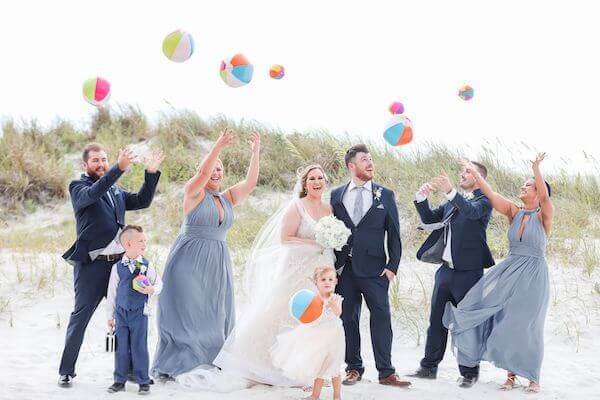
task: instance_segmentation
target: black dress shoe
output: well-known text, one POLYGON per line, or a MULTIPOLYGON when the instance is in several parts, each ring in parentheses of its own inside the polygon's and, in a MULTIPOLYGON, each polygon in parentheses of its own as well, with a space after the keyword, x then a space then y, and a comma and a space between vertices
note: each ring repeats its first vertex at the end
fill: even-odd
POLYGON ((122 391, 125 391, 125 384, 123 383, 119 383, 115 382, 106 390, 110 393, 114 393, 122 391))
POLYGON ((58 384, 59 386, 64 388, 68 388, 72 386, 72 381, 73 379, 74 378, 69 375, 62 375, 59 377, 58 384))
POLYGON ((478 378, 477 376, 473 376, 467 375, 468 376, 463 376, 458 379, 459 387, 464 388, 470 388, 477 382, 478 378))
POLYGON ((417 369, 413 374, 409 374, 405 376, 425 379, 436 379, 437 377, 437 367, 433 368, 429 368, 419 367, 418 371, 417 369))
POLYGON ((138 394, 143 395, 151 394, 150 393, 150 385, 148 384, 140 384, 139 387, 138 394))

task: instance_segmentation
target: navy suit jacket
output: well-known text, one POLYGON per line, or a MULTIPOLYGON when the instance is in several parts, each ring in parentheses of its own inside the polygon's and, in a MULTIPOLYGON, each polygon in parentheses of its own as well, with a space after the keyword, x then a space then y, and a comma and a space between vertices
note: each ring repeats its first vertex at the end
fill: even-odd
POLYGON ((352 233, 348 240, 348 244, 343 247, 341 251, 336 251, 336 269, 343 267, 346 263, 352 247, 352 271, 356 277, 375 277, 380 276, 385 268, 395 273, 397 272, 402 252, 400 234, 399 217, 395 199, 395 195, 393 191, 373 182, 373 204, 356 227, 343 203, 343 197, 349 184, 344 185, 334 188, 331 193, 331 203, 334 215, 345 223, 352 233), (380 190, 382 195, 378 199, 375 193, 380 190), (386 235, 387 237, 387 257, 385 252, 386 235))
MULTIPOLYGON (((455 208, 456 210, 450 221, 451 231, 451 250, 453 265, 456 270, 471 270, 487 268, 495 264, 487 243, 486 231, 492 212, 491 201, 478 189, 473 192, 474 197, 471 201, 466 199, 458 192, 452 200, 432 210, 427 200, 414 203, 423 223, 428 224, 440 222, 446 219, 455 208)), ((433 232, 417 252, 418 258, 436 242, 444 230, 440 229, 433 232)))
POLYGON ((131 193, 118 188, 115 184, 123 172, 116 165, 111 168, 99 179, 95 181, 89 176, 82 174, 80 179, 72 181, 69 186, 69 190, 76 219, 76 227, 77 239, 70 249, 63 254, 63 258, 73 265, 77 262, 87 263, 91 262, 88 252, 106 247, 115 237, 119 229, 125 225, 125 211, 141 209, 150 207, 161 172, 151 173, 145 172, 145 181, 138 193, 131 193), (115 207, 112 206, 109 198, 108 191, 112 193, 115 207))

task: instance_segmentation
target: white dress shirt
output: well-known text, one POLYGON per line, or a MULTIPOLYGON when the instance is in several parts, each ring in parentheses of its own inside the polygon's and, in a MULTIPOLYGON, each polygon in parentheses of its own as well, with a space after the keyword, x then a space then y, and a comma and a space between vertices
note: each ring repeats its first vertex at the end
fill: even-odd
MULTIPOLYGON (((348 186, 343 196, 343 204, 347 211, 350 216, 354 215, 354 206, 358 190, 355 189, 357 186, 354 181, 351 181, 348 186)), ((373 202, 372 181, 367 181, 363 186, 363 190, 360 191, 363 197, 363 210, 362 215, 364 216, 371 207, 373 202)))
MULTIPOLYGON (((114 315, 116 304, 116 298, 118 285, 120 280, 117 269, 117 262, 112 266, 107 294, 107 305, 106 309, 107 313, 106 315, 108 320, 114 319, 114 315)), ((163 285, 162 279, 151 265, 147 265, 147 270, 144 265, 140 268, 141 272, 146 272, 146 276, 154 287, 154 295, 158 295, 162 291, 163 285)), ((146 302, 144 309, 144 314, 148 316, 148 305, 146 302)), ((121 261, 127 261, 131 260, 124 254, 121 261)), ((131 264, 129 267, 131 273, 135 272, 135 268, 131 264)), ((140 256, 134 260, 142 262, 144 257, 140 256)))
MULTIPOLYGON (((451 227, 451 223, 448 223, 448 234, 446 239, 446 243, 442 257, 443 260, 447 262, 452 268, 453 266, 451 248, 452 232, 451 227)), ((418 203, 425 201, 427 197, 419 191, 416 193, 415 198, 418 203)), ((450 193, 445 194, 448 201, 453 200, 457 193, 456 189, 453 188, 450 193)))

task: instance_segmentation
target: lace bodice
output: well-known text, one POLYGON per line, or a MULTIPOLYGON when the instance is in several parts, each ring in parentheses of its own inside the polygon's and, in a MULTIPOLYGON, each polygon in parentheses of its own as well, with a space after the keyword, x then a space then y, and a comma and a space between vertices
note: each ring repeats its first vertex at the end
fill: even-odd
POLYGON ((316 221, 310 216, 304 207, 304 206, 299 198, 295 203, 299 212, 301 216, 301 221, 297 233, 297 237, 304 239, 310 239, 314 240, 316 235, 315 232, 316 221))

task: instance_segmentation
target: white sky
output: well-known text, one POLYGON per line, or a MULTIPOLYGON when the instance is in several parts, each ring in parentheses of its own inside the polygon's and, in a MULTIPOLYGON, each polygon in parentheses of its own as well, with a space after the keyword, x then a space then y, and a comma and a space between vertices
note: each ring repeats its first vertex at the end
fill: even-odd
POLYGON ((221 114, 236 118, 253 119, 286 129, 324 129, 340 134, 344 132, 382 140, 382 128, 389 115, 386 107, 394 100, 402 101, 415 127, 415 141, 400 152, 418 148, 425 141, 440 141, 457 145, 470 144, 477 149, 482 141, 500 139, 511 153, 519 151, 521 140, 549 153, 556 166, 561 158, 571 158, 570 169, 583 167, 582 150, 600 159, 598 105, 600 66, 597 41, 600 36, 597 10, 592 1, 501 1, 493 5, 487 1, 268 1, 113 1, 20 0, 0 3, 0 38, 2 57, 0 80, 0 117, 35 118, 46 125, 59 115, 77 122, 87 122, 94 109, 82 99, 81 86, 84 79, 99 75, 112 82, 111 103, 136 103, 151 118, 168 109, 165 99, 177 108, 190 108, 204 117, 221 114), (221 59, 242 51, 256 67, 252 83, 242 88, 230 88, 223 83, 218 72, 221 59), (186 29, 195 38, 196 50, 191 59, 181 65, 167 60, 161 50, 163 36, 176 29, 186 29), (473 101, 462 102, 455 93, 463 82, 476 88, 473 101), (287 75, 279 81, 268 78, 268 67, 275 62, 284 65, 287 75))

